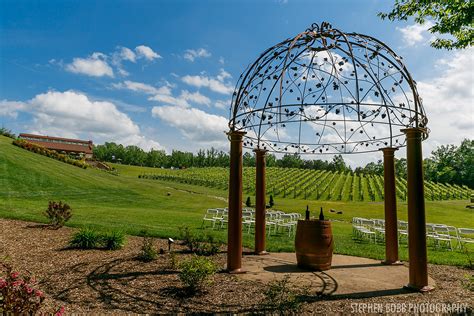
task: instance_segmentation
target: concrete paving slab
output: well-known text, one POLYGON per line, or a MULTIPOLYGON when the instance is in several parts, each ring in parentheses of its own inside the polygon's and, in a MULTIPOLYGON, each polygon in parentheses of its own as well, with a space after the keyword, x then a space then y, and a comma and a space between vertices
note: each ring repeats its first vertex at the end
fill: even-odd
MULTIPOLYGON (((238 275, 239 278, 267 283, 281 279, 288 275, 291 283, 303 287, 309 287, 311 292, 323 295, 350 297, 370 297, 408 293, 411 292, 403 287, 408 284, 408 267, 401 265, 384 265, 379 261, 365 258, 341 255, 333 255, 332 269, 320 272, 304 270, 297 267, 295 253, 272 253, 264 256, 247 255, 242 258, 243 269, 246 273, 238 275)), ((429 286, 435 286, 434 280, 429 277, 429 286)))

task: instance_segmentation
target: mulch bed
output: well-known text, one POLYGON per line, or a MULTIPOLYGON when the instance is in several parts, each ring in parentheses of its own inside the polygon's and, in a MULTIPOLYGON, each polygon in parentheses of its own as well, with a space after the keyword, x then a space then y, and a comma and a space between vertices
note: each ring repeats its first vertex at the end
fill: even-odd
MULTIPOLYGON (((193 296, 186 294, 178 277, 178 272, 170 268, 170 258, 168 254, 160 255, 157 260, 147 263, 136 260, 142 244, 142 238, 129 236, 124 248, 116 251, 94 250, 77 250, 67 249, 68 243, 75 229, 63 227, 55 231, 39 224, 20 221, 0 219, 0 258, 8 256, 8 260, 18 271, 29 271, 35 275, 47 297, 42 311, 47 313, 52 312, 61 306, 65 307, 66 313, 112 313, 116 314, 135 313, 249 313, 263 308, 264 294, 267 285, 256 282, 240 280, 236 276, 225 273, 217 273, 211 285, 203 292, 193 296)), ((460 303, 467 304, 472 312, 474 305, 473 293, 461 284, 468 274, 472 275, 473 271, 456 267, 429 265, 430 276, 436 281, 437 289, 429 293, 411 293, 367 298, 327 297, 312 297, 302 305, 301 313, 354 313, 354 303, 460 303)), ((172 248, 176 251, 178 261, 190 256, 181 245, 175 244, 172 248)), ((225 268, 226 258, 223 252, 212 258, 220 267, 225 268)), ((167 240, 155 239, 157 248, 168 249, 167 240)))

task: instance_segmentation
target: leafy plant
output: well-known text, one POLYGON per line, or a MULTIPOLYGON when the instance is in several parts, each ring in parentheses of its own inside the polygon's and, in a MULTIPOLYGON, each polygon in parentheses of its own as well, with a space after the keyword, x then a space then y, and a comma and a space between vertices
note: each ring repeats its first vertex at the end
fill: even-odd
POLYGON ((461 282, 463 287, 467 289, 472 292, 474 292, 474 274, 467 274, 463 280, 461 282))
POLYGON ((194 256, 190 259, 185 261, 180 264, 180 270, 179 277, 181 281, 185 286, 190 293, 195 293, 203 289, 207 285, 211 283, 211 278, 217 271, 217 267, 212 260, 202 257, 194 256))
POLYGON ((82 228, 80 231, 75 233, 72 238, 69 244, 72 248, 87 249, 94 249, 99 247, 101 240, 101 234, 94 230, 90 228, 82 228))
POLYGON ((0 263, 6 275, 0 277, 0 313, 7 315, 18 315, 22 314, 31 315, 36 314, 40 308, 44 300, 44 293, 38 289, 36 280, 30 274, 22 275, 18 272, 14 271, 11 265, 4 263, 0 263))
POLYGON ((82 228, 80 231, 74 234, 70 242, 70 247, 74 248, 83 249, 99 249, 101 248, 109 250, 116 250, 122 248, 125 242, 125 234, 121 231, 112 231, 104 233, 100 232, 90 228, 82 228))
POLYGON ((10 138, 15 139, 17 138, 15 134, 10 130, 4 127, 1 127, 0 130, 0 135, 2 135, 10 138))
POLYGON ((214 255, 219 252, 220 247, 221 243, 215 240, 214 236, 209 234, 201 235, 196 235, 186 226, 182 226, 184 227, 179 227, 180 235, 180 239, 182 240, 182 244, 188 247, 189 251, 198 255, 205 256, 209 256, 214 255))
POLYGON ((65 203, 64 204, 60 201, 59 203, 53 201, 49 201, 48 207, 43 214, 49 219, 49 223, 54 227, 58 228, 63 226, 72 216, 72 211, 69 205, 65 203))
POLYGON ((120 249, 124 246, 125 242, 125 234, 121 231, 114 230, 100 235, 100 240, 103 245, 104 248, 108 250, 116 250, 120 249))
POLYGON ((264 306, 268 309, 276 311, 281 315, 297 312, 300 308, 302 303, 297 294, 289 285, 289 275, 285 275, 281 280, 275 280, 268 284, 268 285, 264 292, 265 297, 264 302, 264 306))
POLYGON ((152 237, 145 235, 143 238, 143 242, 142 244, 140 253, 138 257, 141 260, 145 262, 149 262, 155 260, 157 257, 158 253, 154 245, 154 240, 152 237))

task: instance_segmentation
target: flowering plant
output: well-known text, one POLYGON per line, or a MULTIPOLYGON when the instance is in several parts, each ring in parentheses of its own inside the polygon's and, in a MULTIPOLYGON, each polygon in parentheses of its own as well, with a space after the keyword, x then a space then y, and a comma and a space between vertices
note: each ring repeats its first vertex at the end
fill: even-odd
POLYGON ((44 299, 44 293, 37 288, 37 282, 30 274, 22 275, 18 272, 14 271, 10 265, 4 263, 0 263, 6 274, 0 278, 0 313, 7 314, 35 314, 39 309, 44 299))

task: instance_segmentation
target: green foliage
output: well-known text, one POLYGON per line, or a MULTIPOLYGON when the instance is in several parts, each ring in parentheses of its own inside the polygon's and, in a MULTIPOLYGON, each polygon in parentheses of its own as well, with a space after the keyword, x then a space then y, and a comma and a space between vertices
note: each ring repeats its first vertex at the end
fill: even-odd
POLYGON ((218 253, 221 245, 221 243, 215 239, 213 235, 207 233, 203 235, 197 235, 193 233, 191 229, 187 226, 179 226, 180 235, 183 245, 187 246, 190 252, 194 253, 201 256, 210 256, 214 255, 218 253))
POLYGON ((137 258, 141 260, 142 261, 147 262, 152 261, 156 259, 158 255, 158 253, 154 245, 154 238, 150 237, 147 232, 143 232, 143 240, 140 253, 137 258))
POLYGON ((120 249, 124 246, 125 242, 125 234, 121 231, 115 230, 113 230, 106 233, 101 234, 100 236, 100 240, 104 249, 108 250, 116 250, 120 249))
POLYGON ((72 216, 72 211, 69 205, 65 203, 64 204, 60 201, 59 203, 53 201, 49 201, 48 207, 46 211, 44 211, 44 215, 48 218, 50 225, 58 228, 63 226, 72 216))
POLYGON ((297 292, 292 289, 289 282, 289 275, 285 275, 283 279, 279 280, 275 280, 268 284, 268 285, 264 292, 265 298, 263 304, 266 309, 277 312, 281 315, 292 314, 297 312, 300 308, 302 303, 297 294, 297 292))
POLYGON ((397 20, 402 20, 406 21, 409 17, 413 17, 418 24, 424 24, 426 20, 434 21, 434 25, 428 30, 433 34, 447 34, 453 36, 455 39, 445 38, 436 38, 430 45, 435 48, 458 49, 465 48, 473 45, 474 37, 474 2, 463 0, 432 0, 428 1, 410 0, 396 0, 392 11, 385 13, 381 12, 377 15, 383 19, 387 18, 392 21, 397 20))
POLYGON ((461 282, 462 282, 463 287, 467 289, 472 292, 474 292, 474 274, 467 274, 461 282))
POLYGON ((32 143, 26 141, 22 139, 16 139, 11 143, 14 145, 32 152, 66 163, 85 169, 89 166, 84 162, 85 161, 72 159, 67 156, 63 154, 60 154, 53 150, 48 149, 42 146, 32 143))
POLYGON ((1 135, 14 139, 18 138, 17 137, 12 131, 4 127, 1 127, 0 130, 0 135, 1 135))
POLYGON ((191 259, 184 261, 180 264, 180 268, 179 277, 181 281, 185 286, 190 293, 195 293, 198 291, 203 290, 205 286, 211 283, 211 278, 217 271, 217 267, 212 260, 204 257, 194 256, 191 259))
POLYGON ((84 249, 97 249, 116 250, 122 248, 125 242, 125 235, 123 232, 116 230, 112 230, 108 232, 99 232, 91 228, 82 228, 80 231, 75 233, 69 243, 71 248, 84 249))
POLYGON ((80 231, 75 233, 72 238, 69 244, 71 248, 86 249, 94 249, 100 247, 101 237, 102 237, 100 233, 90 228, 82 228, 80 231))

